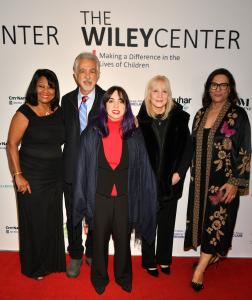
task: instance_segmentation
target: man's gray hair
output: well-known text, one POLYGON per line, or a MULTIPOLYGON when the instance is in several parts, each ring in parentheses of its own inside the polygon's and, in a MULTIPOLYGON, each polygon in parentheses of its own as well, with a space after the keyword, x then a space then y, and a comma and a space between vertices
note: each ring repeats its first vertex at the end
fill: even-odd
POLYGON ((95 55, 91 52, 83 52, 81 53, 76 57, 74 62, 73 69, 74 73, 75 73, 79 64, 82 59, 91 60, 95 62, 96 65, 96 69, 99 76, 100 72, 100 62, 96 55, 95 55))

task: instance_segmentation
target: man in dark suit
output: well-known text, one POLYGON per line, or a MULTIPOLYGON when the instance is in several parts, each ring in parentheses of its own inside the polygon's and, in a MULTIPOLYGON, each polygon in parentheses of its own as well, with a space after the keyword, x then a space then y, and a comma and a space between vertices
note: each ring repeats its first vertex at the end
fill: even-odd
MULTIPOLYGON (((68 250, 70 257, 70 263, 67 269, 67 276, 73 278, 77 277, 80 272, 80 267, 82 263, 82 258, 84 250, 82 243, 82 222, 74 229, 72 219, 73 189, 73 181, 76 161, 78 154, 80 135, 83 129, 91 119, 95 118, 99 111, 100 102, 105 91, 100 88, 97 84, 100 73, 100 63, 96 55, 89 52, 83 52, 76 57, 73 68, 74 73, 73 75, 78 87, 72 91, 63 96, 61 104, 63 112, 66 134, 66 140, 63 153, 64 157, 64 192, 67 220, 68 244, 68 250), (81 106, 85 100, 85 120, 81 119, 81 106)), ((90 230, 87 235, 86 244, 85 242, 86 249, 85 254, 87 263, 91 265, 92 257, 92 233, 90 230)))

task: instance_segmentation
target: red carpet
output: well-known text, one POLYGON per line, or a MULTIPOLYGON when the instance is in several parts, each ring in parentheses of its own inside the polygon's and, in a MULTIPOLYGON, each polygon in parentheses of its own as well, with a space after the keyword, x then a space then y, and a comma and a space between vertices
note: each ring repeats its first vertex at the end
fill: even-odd
POLYGON ((217 269, 213 266, 208 269, 205 276, 205 289, 198 293, 194 292, 190 287, 189 283, 192 275, 192 264, 196 258, 185 258, 175 257, 172 267, 172 273, 169 277, 161 273, 158 279, 150 276, 140 267, 140 257, 133 257, 133 289, 130 294, 126 293, 114 282, 113 273, 113 256, 109 260, 109 268, 110 282, 102 296, 97 295, 92 286, 89 279, 89 267, 83 263, 80 276, 75 279, 68 279, 64 273, 52 274, 40 281, 27 278, 20 273, 19 258, 18 253, 14 252, 0 252, 0 263, 1 267, 0 278, 0 300, 78 300, 82 299, 87 300, 105 299, 110 300, 122 300, 127 299, 142 300, 176 300, 205 299, 236 300, 252 299, 252 259, 228 259, 221 261, 217 269))

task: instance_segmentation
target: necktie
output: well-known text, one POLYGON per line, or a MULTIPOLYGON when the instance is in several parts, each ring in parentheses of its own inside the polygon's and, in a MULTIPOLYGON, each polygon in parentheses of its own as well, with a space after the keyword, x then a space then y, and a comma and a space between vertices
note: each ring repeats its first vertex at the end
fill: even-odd
POLYGON ((87 106, 86 102, 88 98, 87 96, 83 96, 82 99, 82 101, 79 108, 79 112, 80 128, 80 133, 86 128, 87 124, 87 106))

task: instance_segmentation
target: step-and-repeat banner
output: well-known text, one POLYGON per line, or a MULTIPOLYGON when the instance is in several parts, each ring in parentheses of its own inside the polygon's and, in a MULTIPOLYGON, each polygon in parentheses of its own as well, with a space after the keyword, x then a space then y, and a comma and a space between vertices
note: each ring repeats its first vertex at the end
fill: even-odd
MULTIPOLYGON (((196 111, 201 107, 201 99, 206 78, 212 70, 221 67, 229 69, 236 79, 240 100, 240 105, 245 108, 252 124, 252 55, 251 15, 252 5, 251 0, 237 1, 223 0, 201 1, 203 0, 177 1, 167 0, 147 1, 143 0, 131 1, 109 0, 105 1, 57 0, 53 1, 19 0, 1 1, 0 18, 0 46, 1 50, 0 61, 1 90, 0 133, 0 250, 18 250, 18 226, 15 194, 6 156, 6 143, 9 124, 12 116, 24 100, 25 93, 34 71, 39 68, 48 68, 53 70, 59 78, 61 95, 75 88, 72 72, 73 59, 82 51, 95 51, 101 63, 101 75, 98 84, 105 89, 113 85, 121 85, 129 94, 134 113, 137 114, 142 101, 147 81, 156 74, 164 74, 170 78, 174 100, 180 103, 191 116, 191 123, 196 111)), ((233 248, 228 255, 236 257, 252 257, 252 201, 251 196, 242 197, 233 240, 233 248)), ((188 173, 183 195, 179 201, 174 240, 174 256, 195 255, 194 251, 184 252, 183 248, 188 190, 188 173)), ((132 240, 132 253, 139 254, 139 245, 132 240)))

